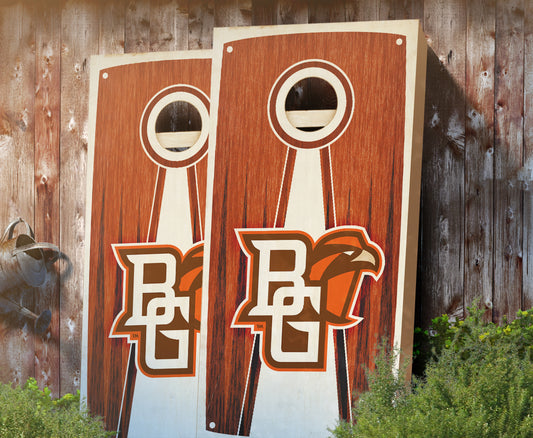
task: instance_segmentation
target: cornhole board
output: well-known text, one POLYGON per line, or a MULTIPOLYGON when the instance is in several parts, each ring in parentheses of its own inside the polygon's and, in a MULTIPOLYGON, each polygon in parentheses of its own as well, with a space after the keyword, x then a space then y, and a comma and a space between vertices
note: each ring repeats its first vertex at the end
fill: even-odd
POLYGON ((377 345, 385 338, 409 357, 412 349, 426 57, 426 44, 418 21, 350 23, 214 29, 212 111, 208 162, 208 180, 202 312, 208 328, 201 335, 201 362, 198 436, 323 437, 339 418, 350 419, 352 393, 365 389, 364 365, 372 368, 377 345))
POLYGON ((91 59, 90 142, 88 176, 82 374, 82 392, 92 413, 104 416, 108 429, 120 431, 120 437, 186 437, 195 436, 198 381, 198 334, 200 330, 200 304, 206 181, 211 55, 211 51, 190 51, 112 56, 96 56, 91 59))

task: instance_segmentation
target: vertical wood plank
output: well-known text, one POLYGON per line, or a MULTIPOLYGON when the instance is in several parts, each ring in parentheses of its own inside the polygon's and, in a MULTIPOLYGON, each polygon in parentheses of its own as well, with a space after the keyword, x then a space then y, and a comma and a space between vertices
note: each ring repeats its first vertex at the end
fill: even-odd
POLYGON ((305 0, 277 0, 277 20, 276 24, 301 24, 308 22, 308 2, 305 0))
POLYGON ((514 316, 521 304, 522 282, 522 238, 523 234, 522 223, 522 189, 517 174, 523 164, 523 125, 524 43, 524 0, 511 0, 504 2, 496 2, 496 51, 495 92, 495 163, 494 236, 494 301, 493 318, 498 322, 503 315, 514 316))
POLYGON ((189 35, 188 39, 189 49, 211 49, 213 42, 214 12, 214 0, 189 0, 188 10, 189 14, 189 21, 188 25, 189 29, 189 35))
POLYGON ((432 317, 445 313, 463 317, 464 241, 464 150, 465 132, 464 101, 466 11, 465 0, 444 1, 440 0, 429 0, 424 3, 424 26, 433 52, 429 52, 426 88, 426 114, 425 118, 421 205, 421 227, 419 259, 418 304, 422 310, 421 323, 427 327, 432 317))
POLYGON ((99 54, 119 54, 124 53, 125 35, 125 20, 126 0, 114 0, 110 2, 105 0, 100 0, 99 19, 99 54))
POLYGON ((319 0, 308 0, 309 8, 309 23, 332 22, 344 22, 346 19, 346 14, 344 0, 332 0, 327 2, 319 0))
POLYGON ((79 388, 81 359, 81 346, 83 283, 86 181, 86 167, 88 132, 89 58, 90 54, 98 53, 98 36, 99 28, 97 3, 78 0, 71 0, 64 4, 62 15, 61 93, 60 167, 61 171, 60 186, 61 248, 68 258, 70 266, 63 266, 62 271, 69 269, 71 275, 61 280, 61 345, 61 393, 72 392, 79 388))
MULTIPOLYGON (((61 10, 57 1, 36 7, 34 13, 36 26, 35 71, 35 192, 35 232, 38 240, 59 244, 60 236, 59 182, 60 94, 60 58, 61 10)), ((48 309, 52 312, 52 320, 49 331, 43 336, 36 336, 35 355, 35 376, 40 387, 48 386, 55 398, 60 395, 60 359, 59 355, 60 323, 60 292, 57 271, 52 269, 47 283, 36 292, 36 314, 48 309)))
POLYGON ((394 19, 400 20, 401 19, 419 19, 423 23, 424 13, 424 0, 395 0, 394 3, 394 19))
POLYGON ((395 19, 396 11, 395 12, 395 7, 397 2, 394 0, 381 0, 379 3, 379 14, 378 16, 379 20, 391 20, 395 19))
POLYGON ((379 16, 379 1, 373 0, 347 0, 345 4, 346 12, 346 21, 366 21, 377 20, 379 16))
MULTIPOLYGON (((0 179, 2 186, 0 193, 0 226, 3 230, 15 217, 21 217, 32 224, 34 220, 34 119, 33 113, 34 101, 35 37, 31 10, 21 2, 10 2, 0 8, 0 51, 2 62, 0 66, 1 81, 0 87, 0 179)), ((16 313, 2 313, 9 309, 0 308, 0 381, 4 382, 23 383, 29 377, 34 375, 34 345, 33 324, 16 313)), ((22 290, 7 294, 14 300, 33 309, 33 290, 22 290)))
POLYGON ((464 301, 465 307, 471 305, 474 299, 479 298, 488 309, 492 307, 493 279, 493 181, 494 162, 493 158, 494 144, 494 108, 495 0, 474 0, 467 3, 466 72, 465 94, 467 99, 466 114, 465 158, 465 258, 464 301))
POLYGON ((150 49, 150 0, 130 0, 127 5, 125 19, 125 53, 137 53, 148 52, 150 49))
POLYGON ((384 20, 418 19, 423 21, 424 4, 424 0, 381 0, 379 3, 379 19, 384 20))
POLYGON ((252 25, 270 25, 275 24, 276 20, 276 6, 274 1, 268 0, 254 0, 252 7, 252 25))
POLYGON ((524 197, 524 250, 523 248, 524 259, 522 309, 528 309, 533 307, 533 3, 530 1, 525 3, 524 26, 524 142, 524 158, 525 164, 524 168, 525 172, 524 197))
POLYGON ((218 0, 214 2, 214 23, 215 27, 244 26, 251 25, 252 11, 252 4, 251 0, 218 0))
POLYGON ((188 15, 187 10, 188 4, 186 0, 153 0, 151 4, 150 15, 150 51, 185 50, 188 48, 188 15))

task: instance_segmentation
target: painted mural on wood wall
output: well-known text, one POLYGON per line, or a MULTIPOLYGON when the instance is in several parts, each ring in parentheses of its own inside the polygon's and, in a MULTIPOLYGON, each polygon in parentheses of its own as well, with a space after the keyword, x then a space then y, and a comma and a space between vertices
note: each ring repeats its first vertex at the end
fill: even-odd
POLYGON ((105 417, 109 428, 121 430, 122 436, 324 436, 339 418, 350 419, 352 392, 365 388, 363 365, 370 365, 377 343, 384 337, 408 354, 411 349, 416 258, 425 64, 425 42, 417 21, 215 29, 213 52, 192 52, 92 58, 91 109, 93 136, 89 173, 88 232, 90 243, 87 255, 83 387, 91 410, 105 417))

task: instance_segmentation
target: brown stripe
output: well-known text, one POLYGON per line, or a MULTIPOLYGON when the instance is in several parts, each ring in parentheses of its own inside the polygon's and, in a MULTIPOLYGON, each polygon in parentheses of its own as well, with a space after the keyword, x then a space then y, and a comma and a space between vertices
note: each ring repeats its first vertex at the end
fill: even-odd
POLYGON ((156 239, 162 201, 165 180, 166 174, 166 169, 162 167, 159 167, 156 187, 155 190, 149 232, 147 238, 147 242, 155 242, 156 239))
POLYGON ((294 169, 296 154, 296 150, 293 148, 288 148, 287 158, 286 160, 279 200, 278 210, 274 227, 279 228, 283 227, 287 211, 288 202, 294 169))
POLYGON ((254 348, 252 354, 250 368, 248 378, 248 388, 243 402, 242 417, 238 432, 238 436, 249 436, 250 434, 252 420, 259 377, 261 367, 260 354, 259 355, 260 347, 260 340, 259 335, 255 335, 254 340, 254 348))
POLYGON ((136 351, 136 345, 131 343, 130 351, 130 355, 128 363, 128 370, 125 385, 119 424, 118 429, 119 437, 123 438, 127 438, 129 429, 129 425, 131 416, 132 404, 137 372, 135 361, 136 351))
POLYGON ((198 189, 196 173, 196 165, 187 168, 187 174, 189 194, 189 200, 191 216, 191 223, 193 238, 193 242, 196 243, 202 240, 202 235, 200 209, 199 201, 198 196, 198 189))
POLYGON ((321 170, 322 176, 323 198, 325 210, 325 226, 327 230, 336 226, 335 219, 333 184, 331 172, 330 155, 330 146, 320 149, 321 170))

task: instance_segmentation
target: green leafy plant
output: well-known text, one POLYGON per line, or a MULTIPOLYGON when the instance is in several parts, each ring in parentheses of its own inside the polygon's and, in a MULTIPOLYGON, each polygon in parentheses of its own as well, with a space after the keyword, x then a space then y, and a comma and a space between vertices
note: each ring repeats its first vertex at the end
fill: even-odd
POLYGON ((13 387, 7 384, 0 384, 0 437, 19 438, 78 437, 112 437, 114 433, 106 432, 100 419, 91 417, 85 408, 80 408, 80 396, 78 391, 76 395, 66 394, 60 398, 54 399, 48 387, 40 390, 35 379, 30 378, 23 387, 13 387))
POLYGON ((430 359, 423 378, 414 378, 413 382, 406 382, 405 373, 396 373, 392 371, 396 353, 382 348, 375 361, 376 369, 368 374, 369 391, 359 395, 354 411, 355 424, 341 423, 332 433, 337 438, 361 437, 533 437, 533 309, 518 312, 517 317, 513 322, 499 325, 483 321, 483 311, 475 306, 469 309, 469 315, 465 320, 452 324, 446 316, 435 319, 430 336, 430 359))

